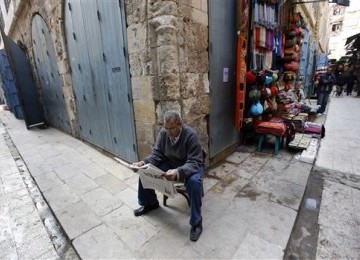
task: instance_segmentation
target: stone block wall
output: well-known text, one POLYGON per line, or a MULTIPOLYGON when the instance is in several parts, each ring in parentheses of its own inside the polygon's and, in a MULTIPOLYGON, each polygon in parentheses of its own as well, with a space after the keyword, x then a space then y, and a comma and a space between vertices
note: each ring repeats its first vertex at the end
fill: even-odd
MULTIPOLYGON (((125 0, 125 8, 129 59, 138 153, 140 159, 147 155, 155 142, 157 134, 162 126, 163 112, 169 109, 174 109, 180 112, 185 123, 195 128, 199 133, 203 147, 208 151, 209 86, 208 77, 209 66, 208 47, 208 19, 207 0, 125 0)), ((76 113, 70 68, 67 55, 64 27, 64 0, 31 0, 22 2, 23 6, 17 13, 16 19, 9 32, 10 37, 16 41, 20 40, 26 48, 26 52, 32 64, 35 64, 33 56, 31 33, 32 18, 35 13, 40 14, 48 26, 54 45, 58 61, 58 67, 71 124, 72 134, 78 138, 78 129, 75 117, 76 113)))
POLYGON ((155 141, 156 136, 162 125, 163 113, 169 109, 174 109, 180 112, 185 123, 195 128, 199 134, 204 149, 208 151, 208 125, 207 120, 209 112, 209 91, 208 74, 209 68, 208 59, 208 13, 206 0, 173 0, 169 1, 141 0, 125 0, 131 78, 137 135, 138 153, 140 159, 147 155, 155 141))

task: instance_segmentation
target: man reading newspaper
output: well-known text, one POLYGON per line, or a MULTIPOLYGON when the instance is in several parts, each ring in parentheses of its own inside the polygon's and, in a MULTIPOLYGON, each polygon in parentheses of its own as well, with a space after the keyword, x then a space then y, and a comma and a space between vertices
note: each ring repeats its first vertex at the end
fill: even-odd
MULTIPOLYGON (((164 115, 164 126, 159 133, 154 147, 151 153, 142 161, 134 163, 133 166, 140 167, 149 163, 157 167, 165 172, 164 177, 170 181, 183 181, 190 200, 190 209, 191 213, 190 220, 191 229, 190 234, 190 239, 197 242, 202 232, 202 217, 201 213, 202 199, 202 177, 204 173, 203 156, 199 138, 194 129, 182 123, 180 115, 175 111, 167 111, 164 115)), ((154 190, 144 188, 139 178, 138 198, 138 202, 142 206, 134 211, 135 216, 140 216, 158 208, 159 204, 154 190)))

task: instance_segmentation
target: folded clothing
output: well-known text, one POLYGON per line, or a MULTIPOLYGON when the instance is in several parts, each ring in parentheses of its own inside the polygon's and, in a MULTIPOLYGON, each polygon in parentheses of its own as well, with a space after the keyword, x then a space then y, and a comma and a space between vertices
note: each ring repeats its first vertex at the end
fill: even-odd
POLYGON ((322 125, 317 123, 309 122, 305 122, 303 131, 305 132, 303 133, 310 133, 321 134, 322 130, 322 125))
POLYGON ((284 135, 286 131, 286 126, 284 123, 278 122, 262 122, 256 126, 255 131, 258 133, 267 134, 271 134, 277 136, 284 136, 284 135))
POLYGON ((294 139, 287 145, 290 147, 294 149, 297 149, 302 150, 307 149, 312 138, 312 136, 307 134, 297 133, 296 132, 294 139))

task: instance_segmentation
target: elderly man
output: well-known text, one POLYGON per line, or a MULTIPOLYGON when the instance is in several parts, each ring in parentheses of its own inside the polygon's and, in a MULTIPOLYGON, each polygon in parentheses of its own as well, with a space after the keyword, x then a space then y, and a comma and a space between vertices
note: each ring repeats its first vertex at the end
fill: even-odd
MULTIPOLYGON (((167 111, 164 115, 164 126, 159 133, 154 147, 151 153, 144 160, 133 164, 139 167, 147 163, 151 163, 166 172, 165 178, 170 181, 184 181, 190 201, 190 209, 191 213, 190 220, 191 229, 190 234, 190 239, 197 242, 202 232, 202 218, 201 214, 202 198, 202 177, 204 173, 202 148, 197 134, 194 129, 186 125, 182 124, 180 116, 176 111, 167 111)), ((138 202, 142 206, 134 211, 135 216, 140 216, 160 207, 154 189, 145 189, 139 179, 138 196, 138 202)))

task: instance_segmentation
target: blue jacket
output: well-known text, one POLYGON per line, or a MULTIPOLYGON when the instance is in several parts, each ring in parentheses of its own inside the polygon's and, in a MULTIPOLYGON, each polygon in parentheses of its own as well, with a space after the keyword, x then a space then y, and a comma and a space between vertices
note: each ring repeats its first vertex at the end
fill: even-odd
POLYGON ((336 78, 333 74, 329 74, 325 73, 326 74, 321 74, 319 78, 319 83, 317 87, 317 93, 325 93, 330 94, 333 88, 333 84, 334 86, 336 83, 336 78))

